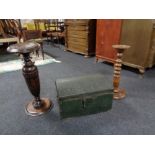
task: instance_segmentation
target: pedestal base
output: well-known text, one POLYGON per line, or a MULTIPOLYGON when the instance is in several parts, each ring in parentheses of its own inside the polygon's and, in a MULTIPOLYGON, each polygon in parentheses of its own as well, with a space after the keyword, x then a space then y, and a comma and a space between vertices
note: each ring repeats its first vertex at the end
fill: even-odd
POLYGON ((116 99, 121 99, 125 97, 126 95, 126 91, 123 89, 119 89, 118 93, 114 93, 114 94, 113 98, 116 99))
POLYGON ((26 105, 25 110, 28 115, 35 116, 41 115, 48 112, 53 108, 53 104, 50 100, 46 98, 42 98, 41 101, 42 99, 42 104, 43 104, 41 108, 34 108, 33 105, 33 101, 35 100, 33 100, 26 105))

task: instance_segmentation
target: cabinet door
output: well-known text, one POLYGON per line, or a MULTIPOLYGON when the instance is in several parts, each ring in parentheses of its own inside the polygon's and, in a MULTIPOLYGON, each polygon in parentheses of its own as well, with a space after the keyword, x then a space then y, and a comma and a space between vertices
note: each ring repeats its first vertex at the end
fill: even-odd
POLYGON ((129 66, 138 68, 143 67, 147 67, 148 59, 149 61, 150 50, 150 46, 153 33, 153 25, 152 20, 148 19, 127 19, 123 21, 122 27, 121 42, 122 44, 126 44, 131 46, 131 48, 124 53, 123 58, 123 63, 129 66))
POLYGON ((114 61, 116 58, 116 53, 114 49, 112 47, 113 44, 119 44, 120 38, 120 34, 121 30, 122 20, 114 20, 106 19, 108 20, 99 19, 101 20, 97 20, 97 29, 96 46, 96 56, 97 58, 101 58, 111 62, 115 62, 114 61))

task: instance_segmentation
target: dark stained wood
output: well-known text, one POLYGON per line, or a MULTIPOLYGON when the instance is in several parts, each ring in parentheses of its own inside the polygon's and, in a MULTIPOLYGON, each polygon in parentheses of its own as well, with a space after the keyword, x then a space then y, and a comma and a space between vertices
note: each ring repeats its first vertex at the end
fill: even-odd
POLYGON ((20 38, 21 37, 21 33, 19 21, 18 20, 10 19, 0 19, 1 30, 2 29, 3 29, 3 33, 5 33, 5 36, 2 37, 7 37, 7 35, 19 36, 18 37, 20 38))
POLYGON ((4 38, 7 36, 4 30, 4 25, 2 20, 0 20, 0 38, 2 36, 4 38))
POLYGON ((18 37, 20 40, 21 36, 21 33, 20 24, 18 20, 12 19, 0 19, 0 36, 2 35, 3 38, 16 37, 18 37))
MULTIPOLYGON (((49 41, 53 42, 53 45, 56 47, 54 43, 55 41, 56 40, 59 45, 61 43, 64 44, 65 37, 64 30, 64 23, 63 21, 59 21, 59 19, 52 19, 52 21, 50 20, 44 20, 44 25, 46 33, 47 39, 49 41)), ((59 47, 61 46, 57 46, 59 47)))
POLYGON ((112 45, 115 44, 119 44, 120 38, 121 28, 122 24, 122 20, 117 20, 119 19, 114 20, 110 19, 106 20, 100 19, 98 20, 97 21, 96 41, 96 59, 103 59, 113 63, 116 58, 116 54, 115 49, 112 48, 112 45))
POLYGON ((30 40, 33 39, 42 39, 42 34, 41 30, 24 30, 23 33, 23 37, 24 41, 30 40))
MULTIPOLYGON (((33 40, 34 40, 41 45, 41 49, 43 60, 44 58, 44 51, 43 46, 42 31, 40 30, 23 30, 22 33, 23 33, 23 37, 24 41, 33 40)), ((39 53, 40 52, 36 51, 37 55, 39 55, 39 53)))
POLYGON ((49 99, 43 98, 41 100, 40 95, 40 83, 38 71, 37 67, 33 64, 35 63, 31 61, 30 54, 32 52, 39 49, 40 47, 40 45, 38 43, 34 42, 25 42, 23 43, 12 45, 6 49, 10 52, 15 53, 19 53, 23 55, 24 61, 24 65, 22 69, 24 78, 25 78, 26 83, 32 95, 34 96, 34 100, 33 100, 27 104, 26 109, 25 109, 28 115, 35 116, 36 116, 40 115, 49 111, 53 106, 52 102, 49 99))

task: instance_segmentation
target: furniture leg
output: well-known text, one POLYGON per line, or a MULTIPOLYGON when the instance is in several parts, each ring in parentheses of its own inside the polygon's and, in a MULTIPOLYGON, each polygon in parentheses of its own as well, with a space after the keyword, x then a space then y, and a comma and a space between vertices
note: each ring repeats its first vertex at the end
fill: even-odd
POLYGON ((145 68, 139 68, 140 75, 141 73, 143 75, 145 72, 145 68))
POLYGON ((95 63, 99 62, 98 61, 98 58, 95 58, 95 63))
POLYGON ((39 58, 39 50, 36 50, 36 54, 39 58))
POLYGON ((44 61, 44 54, 43 43, 39 44, 41 45, 41 50, 43 59, 44 61))

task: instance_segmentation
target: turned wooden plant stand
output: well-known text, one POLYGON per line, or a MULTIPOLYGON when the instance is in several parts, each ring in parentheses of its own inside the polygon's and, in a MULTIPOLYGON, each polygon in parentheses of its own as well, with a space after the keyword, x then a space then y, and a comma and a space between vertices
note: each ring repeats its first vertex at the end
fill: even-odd
POLYGON ((122 58, 123 54, 126 49, 130 48, 130 46, 126 45, 115 45, 111 46, 115 49, 116 49, 117 53, 117 57, 114 67, 114 76, 113 80, 114 92, 114 97, 112 98, 117 99, 121 99, 125 97, 126 96, 126 92, 125 89, 120 89, 119 86, 120 81, 120 77, 122 62, 122 58))
POLYGON ((53 104, 49 99, 45 98, 40 98, 40 83, 38 71, 37 67, 33 64, 35 63, 31 61, 30 53, 40 49, 40 45, 38 43, 34 42, 27 41, 27 42, 16 44, 12 45, 7 48, 7 51, 13 53, 18 53, 22 55, 24 60, 24 65, 22 69, 23 75, 25 79, 27 85, 31 93, 34 97, 34 99, 27 104, 25 108, 27 114, 33 116, 37 116, 45 113, 49 111, 53 106, 53 104))

